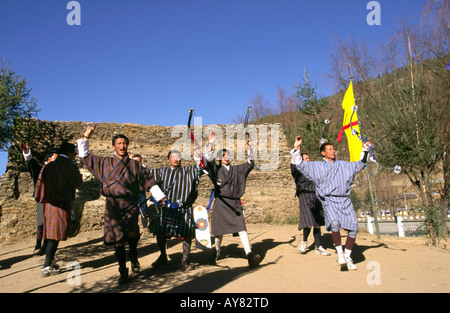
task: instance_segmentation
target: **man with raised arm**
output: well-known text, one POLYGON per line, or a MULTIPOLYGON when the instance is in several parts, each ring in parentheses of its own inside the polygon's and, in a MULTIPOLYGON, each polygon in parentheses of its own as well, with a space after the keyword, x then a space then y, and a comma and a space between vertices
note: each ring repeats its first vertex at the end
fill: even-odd
MULTIPOLYGON (((25 162, 25 164, 33 180, 34 186, 35 187, 41 170, 43 166, 51 162, 57 158, 58 154, 56 150, 52 150, 46 154, 44 160, 44 164, 39 163, 36 159, 33 158, 32 152, 30 148, 27 143, 20 145, 25 162)), ((45 253, 46 247, 46 241, 43 242, 43 233, 44 211, 44 203, 37 203, 37 223, 36 240, 36 244, 33 253, 35 255, 41 255, 45 253)), ((34 190, 33 192, 33 198, 34 196, 34 190)))
POLYGON ((216 138, 214 132, 211 132, 206 150, 205 157, 207 161, 207 167, 211 175, 221 181, 220 186, 216 180, 212 180, 215 186, 215 200, 213 206, 211 225, 211 233, 215 238, 215 260, 221 259, 220 251, 223 235, 238 233, 245 250, 249 266, 252 267, 258 266, 261 258, 258 254, 252 252, 249 240, 241 204, 241 198, 244 194, 248 175, 253 168, 252 160, 253 156, 252 148, 250 142, 248 145, 248 161, 239 165, 230 165, 229 152, 225 149, 218 151, 217 156, 219 163, 215 161, 212 148, 216 138))
POLYGON ((291 151, 292 161, 297 167, 297 169, 316 184, 316 194, 322 204, 324 211, 327 230, 331 231, 334 244, 337 252, 339 265, 350 270, 357 270, 350 256, 355 243, 358 225, 353 206, 349 198, 355 174, 364 169, 367 163, 368 153, 371 143, 368 141, 363 144, 363 149, 360 160, 356 162, 351 162, 336 160, 336 152, 332 144, 328 142, 321 145, 320 152, 323 157, 323 161, 306 162, 302 160, 300 148, 302 143, 301 137, 297 136, 295 140, 294 147, 291 151), (340 227, 349 232, 344 251, 341 242, 340 227))
POLYGON ((76 164, 74 164, 75 154, 75 145, 70 143, 64 143, 60 145, 58 157, 53 161, 45 165, 40 172, 39 176, 36 183, 35 196, 36 202, 44 204, 43 234, 43 238, 46 242, 46 255, 44 264, 41 270, 41 277, 46 277, 60 273, 59 268, 54 262, 54 258, 60 241, 65 241, 68 236, 68 231, 71 218, 72 203, 75 198, 75 189, 80 187, 83 182, 82 177, 76 164))
POLYGON ((129 256, 133 272, 139 273, 140 267, 137 256, 137 245, 140 238, 140 232, 138 222, 139 213, 138 198, 140 190, 149 190, 157 201, 162 201, 165 197, 148 170, 144 169, 141 163, 130 158, 128 154, 129 139, 120 133, 112 138, 112 145, 115 155, 108 157, 95 156, 89 153, 89 139, 94 131, 94 126, 89 124, 82 139, 78 139, 79 156, 82 163, 100 182, 100 192, 106 199, 104 222, 104 244, 115 246, 115 253, 119 266, 120 277, 118 283, 122 284, 128 282, 128 270, 126 263, 125 243, 129 244, 129 256))
POLYGON ((172 150, 167 153, 168 167, 148 169, 166 196, 167 200, 177 207, 171 207, 167 206, 163 208, 161 214, 166 218, 170 218, 171 223, 167 223, 162 219, 156 218, 153 222, 152 232, 155 234, 160 252, 160 255, 156 261, 152 263, 152 266, 157 267, 168 264, 168 258, 166 248, 168 238, 174 237, 184 239, 182 246, 182 258, 181 269, 184 271, 192 270, 196 267, 190 262, 189 258, 192 240, 195 236, 195 223, 193 217, 192 207, 198 195, 199 172, 201 175, 199 164, 200 160, 198 155, 199 151, 194 154, 194 159, 197 164, 189 166, 182 166, 182 162, 181 153, 177 150, 172 150))
MULTIPOLYGON (((299 247, 300 254, 305 254, 307 251, 307 240, 312 227, 315 246, 315 254, 328 256, 332 255, 324 249, 321 244, 321 226, 325 225, 325 222, 323 210, 321 202, 317 199, 314 182, 305 177, 297 168, 296 165, 291 162, 290 166, 292 175, 296 184, 296 195, 299 200, 299 222, 298 229, 303 231, 303 239, 299 247)), ((309 154, 303 152, 301 155, 303 162, 309 162, 310 160, 309 154)))

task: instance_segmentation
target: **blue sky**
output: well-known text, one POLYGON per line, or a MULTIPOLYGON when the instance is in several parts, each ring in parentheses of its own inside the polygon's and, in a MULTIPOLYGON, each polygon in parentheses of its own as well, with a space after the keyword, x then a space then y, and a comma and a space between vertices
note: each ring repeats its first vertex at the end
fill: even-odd
MULTIPOLYGON (((251 98, 259 93, 269 101, 274 101, 278 86, 292 92, 301 80, 304 67, 310 74, 310 78, 319 84, 319 92, 324 95, 332 94, 332 84, 323 77, 329 72, 330 54, 334 47, 334 35, 346 39, 350 37, 380 43, 397 28, 399 19, 404 17, 418 19, 426 0, 379 0, 381 11, 381 25, 369 26, 366 21, 368 0, 179 0, 79 0, 81 25, 69 26, 65 18, 72 11, 65 8, 69 0, 1 0, 0 5, 0 58, 10 61, 14 69, 28 80, 34 96, 38 99, 39 119, 44 120, 134 123, 146 125, 172 126, 186 123, 190 106, 195 108, 196 115, 202 117, 204 124, 226 124, 245 111, 251 98)), ((6 153, 0 153, 0 175, 4 173, 6 165, 6 153)))

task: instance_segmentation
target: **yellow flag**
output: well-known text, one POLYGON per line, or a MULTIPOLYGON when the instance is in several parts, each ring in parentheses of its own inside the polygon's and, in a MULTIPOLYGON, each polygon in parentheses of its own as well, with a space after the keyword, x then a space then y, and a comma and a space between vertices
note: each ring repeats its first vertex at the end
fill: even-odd
POLYGON ((359 134, 360 132, 358 121, 357 114, 356 110, 353 114, 353 109, 355 108, 355 104, 353 88, 352 82, 351 80, 349 86, 346 92, 342 103, 342 107, 344 110, 344 114, 343 127, 340 132, 337 141, 340 141, 343 132, 344 130, 348 140, 348 144, 351 162, 358 161, 360 158, 362 150, 362 143, 356 134, 352 134, 351 128, 355 129, 359 134))

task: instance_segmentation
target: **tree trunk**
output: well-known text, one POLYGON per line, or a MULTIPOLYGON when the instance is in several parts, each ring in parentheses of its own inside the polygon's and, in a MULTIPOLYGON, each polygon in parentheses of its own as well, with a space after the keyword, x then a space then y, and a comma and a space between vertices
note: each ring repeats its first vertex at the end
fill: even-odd
POLYGON ((450 121, 448 115, 447 117, 446 129, 444 131, 444 152, 443 163, 444 181, 444 185, 443 192, 441 198, 441 225, 443 230, 443 234, 448 235, 447 218, 447 213, 450 209, 450 121))
POLYGON ((430 173, 427 171, 423 171, 421 174, 421 183, 423 190, 425 202, 423 203, 428 207, 432 207, 433 205, 432 193, 432 189, 430 183, 430 173))

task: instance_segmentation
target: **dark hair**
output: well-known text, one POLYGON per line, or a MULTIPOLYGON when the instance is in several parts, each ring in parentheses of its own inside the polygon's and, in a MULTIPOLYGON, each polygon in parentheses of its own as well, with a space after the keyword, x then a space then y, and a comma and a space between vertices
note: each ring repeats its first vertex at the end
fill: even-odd
POLYGON ((228 150, 224 148, 224 149, 218 151, 217 154, 217 158, 220 160, 222 160, 224 154, 227 153, 229 154, 229 151, 228 150))
POLYGON ((119 134, 115 135, 112 139, 112 144, 114 147, 116 139, 121 138, 125 139, 127 145, 129 144, 129 140, 125 135, 121 134, 119 134))
POLYGON ((308 155, 309 157, 309 154, 305 152, 303 153, 301 153, 302 158, 304 155, 308 155))
POLYGON ((62 154, 67 155, 69 153, 75 153, 75 145, 70 143, 62 143, 59 149, 59 153, 62 154))
POLYGON ((329 142, 327 142, 323 143, 320 147, 320 152, 325 151, 326 146, 331 145, 333 146, 333 144, 329 142))
POLYGON ((141 158, 143 157, 139 154, 135 154, 134 156, 133 154, 133 158, 141 157, 141 158))
POLYGON ((175 153, 179 155, 181 160, 181 155, 180 151, 176 150, 170 150, 167 155, 167 159, 169 159, 172 153, 175 153))
POLYGON ((53 157, 53 154, 58 154, 58 151, 56 150, 50 150, 50 151, 46 153, 45 157, 45 161, 46 161, 50 158, 53 157))

